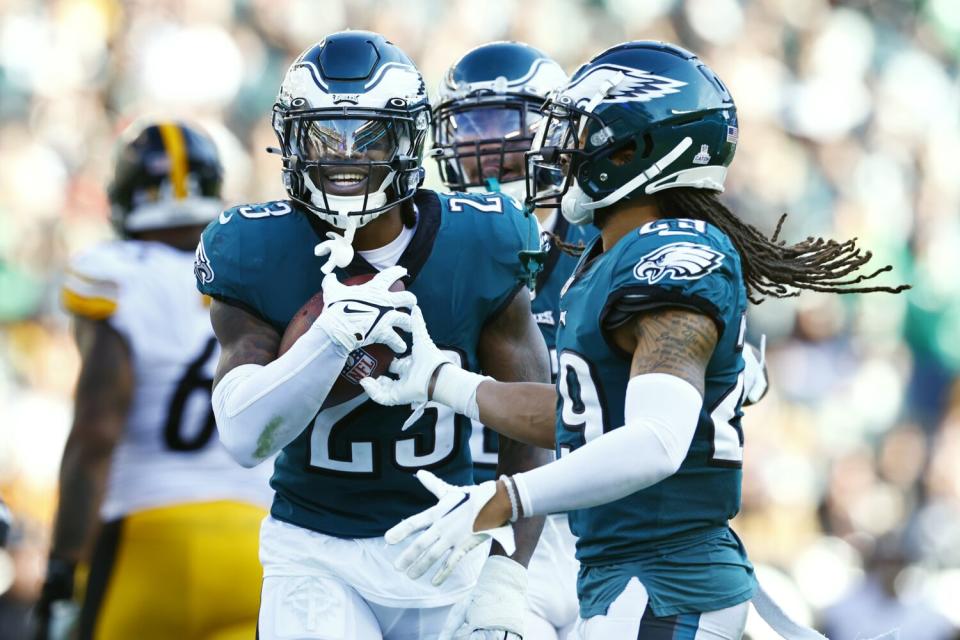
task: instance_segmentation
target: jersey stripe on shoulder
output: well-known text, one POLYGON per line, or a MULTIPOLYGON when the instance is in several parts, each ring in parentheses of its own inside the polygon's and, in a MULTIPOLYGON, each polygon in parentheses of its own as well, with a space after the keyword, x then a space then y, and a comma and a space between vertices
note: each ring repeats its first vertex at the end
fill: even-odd
POLYGON ((115 313, 118 305, 120 287, 116 281, 101 278, 97 278, 81 273, 73 268, 69 268, 66 272, 61 291, 61 300, 64 308, 71 313, 96 320, 100 320, 109 317, 115 313))
POLYGON ((118 305, 116 300, 97 296, 86 296, 78 293, 65 286, 61 289, 61 300, 64 308, 72 314, 96 320, 102 320, 110 317, 116 312, 118 305))
POLYGON ((71 314, 99 320, 112 316, 117 310, 122 291, 122 283, 129 272, 126 266, 131 260, 131 247, 128 241, 109 241, 98 245, 72 258, 64 271, 60 294, 61 306, 71 314))

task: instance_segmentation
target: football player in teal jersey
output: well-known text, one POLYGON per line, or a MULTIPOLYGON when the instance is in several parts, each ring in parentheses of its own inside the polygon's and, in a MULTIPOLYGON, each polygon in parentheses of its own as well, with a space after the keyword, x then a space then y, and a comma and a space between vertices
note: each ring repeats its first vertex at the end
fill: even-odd
POLYGON ((417 476, 438 498, 438 504, 387 532, 386 540, 398 543, 421 531, 398 559, 397 567, 416 577, 443 559, 434 580, 443 579, 484 533, 531 516, 567 511, 578 542, 580 616, 571 638, 741 638, 750 600, 773 627, 788 638, 821 637, 783 617, 758 588, 746 552, 727 522, 739 511, 743 438, 740 421, 745 385, 743 349, 747 300, 794 295, 804 289, 831 292, 899 291, 903 288, 857 286, 880 272, 855 275, 872 257, 850 242, 814 238, 792 245, 768 238, 730 212, 717 198, 739 139, 735 104, 720 79, 692 53, 665 43, 631 42, 608 49, 583 66, 545 106, 546 120, 527 158, 528 201, 540 207, 561 196, 561 213, 573 224, 595 223, 601 234, 587 247, 561 294, 557 339, 559 371, 556 387, 540 384, 504 384, 446 364, 414 309, 412 354, 391 364, 399 380, 382 377, 361 382, 372 398, 386 405, 430 399, 457 408, 509 437, 556 448, 560 459, 541 468, 475 486, 453 486, 423 471, 417 476))
MULTIPOLYGON (((278 136, 288 200, 233 207, 207 228, 197 249, 196 273, 199 290, 212 296, 211 320, 223 348, 212 399, 222 442, 243 465, 255 465, 279 451, 271 484, 276 493, 270 514, 262 527, 260 557, 265 571, 259 625, 260 638, 435 638, 455 603, 473 593, 482 628, 522 636, 525 569, 543 521, 517 532, 516 553, 507 527, 492 536, 509 547, 494 546, 490 559, 478 551, 443 586, 397 574, 391 567, 400 553, 384 541, 384 531, 433 501, 413 474, 427 468, 455 485, 471 482, 470 421, 442 404, 384 408, 361 393, 355 397, 328 396, 347 364, 369 356, 359 348, 381 342, 398 353, 408 348, 396 330, 409 329, 413 305, 445 352, 467 370, 483 371, 503 380, 549 381, 548 355, 531 313, 518 254, 537 232, 512 199, 496 194, 440 194, 420 189, 422 150, 431 117, 422 78, 406 54, 379 35, 357 30, 333 34, 306 50, 289 68, 274 108, 273 124, 278 136), (326 306, 313 324, 285 353, 278 355, 281 337, 299 307, 322 289, 326 306), (365 284, 344 286, 345 277, 378 274, 365 284), (405 291, 388 289, 401 278, 405 291)), ((513 473, 540 465, 551 452, 510 440, 500 451, 501 468, 513 473)))
MULTIPOLYGON (((568 76, 557 63, 540 50, 519 42, 492 42, 470 50, 449 68, 440 84, 437 104, 433 110, 433 147, 429 154, 436 160, 442 180, 450 190, 476 193, 502 192, 521 202, 525 197, 524 156, 532 144, 537 124, 542 121, 541 109, 548 93, 566 84, 568 76)), ((575 584, 578 566, 574 556, 575 538, 570 532, 565 513, 548 517, 528 570, 528 600, 531 614, 525 626, 525 640, 550 640, 565 636, 576 619, 577 604, 575 584)), ((540 207, 534 211, 541 228, 545 254, 542 268, 537 275, 531 304, 534 317, 550 351, 552 377, 556 374, 555 338, 560 288, 572 272, 577 260, 575 253, 563 250, 564 244, 583 247, 597 234, 593 227, 569 224, 554 208, 540 207)), ((475 421, 470 443, 476 484, 496 478, 499 437, 496 432, 475 421)))

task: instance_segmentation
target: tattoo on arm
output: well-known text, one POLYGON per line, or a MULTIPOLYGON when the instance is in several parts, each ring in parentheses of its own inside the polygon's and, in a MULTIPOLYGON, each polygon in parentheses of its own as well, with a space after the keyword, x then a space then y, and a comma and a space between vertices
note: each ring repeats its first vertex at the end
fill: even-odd
POLYGON ((221 353, 214 381, 214 387, 226 373, 238 366, 245 364, 256 364, 265 365, 276 359, 281 338, 280 334, 269 324, 242 309, 214 299, 210 309, 211 324, 221 345, 221 353))
POLYGON ((709 317, 694 311, 678 308, 665 308, 639 315, 633 325, 633 334, 636 340, 631 367, 631 376, 647 373, 664 373, 676 376, 688 382, 703 393, 706 369, 718 339, 717 327, 709 317))
MULTIPOLYGON (((526 289, 521 289, 507 307, 487 325, 482 333, 478 350, 483 371, 501 382, 535 382, 550 383, 549 357, 544 340, 532 317, 529 296, 526 289)), ((554 458, 551 451, 516 441, 500 435, 497 476, 525 471, 548 463, 554 458)), ((521 520, 514 525, 517 550, 512 559, 527 567, 540 536, 544 521, 542 517, 521 520)), ((496 542, 490 552, 495 555, 507 555, 496 542)))
POLYGON ((60 491, 51 554, 72 562, 81 561, 97 526, 98 513, 105 488, 112 453, 122 434, 133 391, 133 371, 128 347, 123 338, 105 322, 76 318, 75 334, 82 361, 76 390, 74 420, 64 451, 60 473, 60 491))

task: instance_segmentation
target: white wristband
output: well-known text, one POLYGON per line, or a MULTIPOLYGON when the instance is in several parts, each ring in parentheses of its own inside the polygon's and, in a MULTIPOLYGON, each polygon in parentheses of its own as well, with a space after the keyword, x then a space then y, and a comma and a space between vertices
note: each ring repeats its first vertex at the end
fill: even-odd
POLYGON ((511 507, 511 516, 509 521, 512 523, 516 522, 519 518, 520 511, 519 508, 519 499, 517 495, 516 488, 510 476, 503 475, 500 479, 504 484, 511 507))
POLYGON ((476 399, 477 388, 484 380, 492 380, 492 378, 467 371, 452 364, 446 365, 441 365, 431 399, 452 408, 456 412, 479 421, 479 409, 476 399))

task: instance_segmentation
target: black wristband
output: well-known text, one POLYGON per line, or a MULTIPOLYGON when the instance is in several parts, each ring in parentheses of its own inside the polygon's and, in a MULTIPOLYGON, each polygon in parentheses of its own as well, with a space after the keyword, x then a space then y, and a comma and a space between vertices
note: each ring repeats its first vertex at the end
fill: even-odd
POLYGON ((12 515, 9 509, 1 499, 0 502, 0 548, 4 548, 7 543, 10 531, 12 527, 12 515))
POLYGON ((42 590, 41 598, 48 602, 70 599, 73 595, 74 585, 75 563, 51 555, 48 561, 46 577, 42 590))

